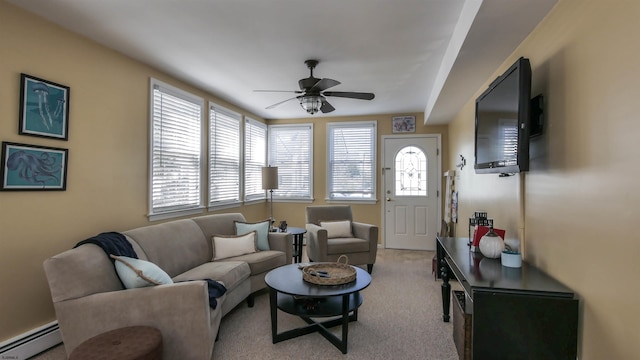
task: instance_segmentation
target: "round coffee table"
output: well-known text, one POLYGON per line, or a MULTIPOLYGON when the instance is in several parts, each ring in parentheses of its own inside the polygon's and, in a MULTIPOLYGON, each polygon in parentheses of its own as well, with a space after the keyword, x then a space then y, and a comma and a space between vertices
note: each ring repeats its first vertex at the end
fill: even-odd
POLYGON ((272 340, 274 344, 286 340, 315 332, 319 333, 345 354, 347 350, 348 322, 357 320, 357 312, 364 299, 359 292, 365 288, 371 283, 371 276, 364 270, 356 266, 356 279, 350 283, 339 285, 317 285, 303 280, 302 271, 297 264, 290 264, 271 270, 265 277, 265 282, 269 288, 272 331, 272 340), (307 322, 308 326, 289 330, 281 333, 277 333, 277 317, 278 309, 287 313, 298 316, 307 322), (340 339, 326 329, 342 324, 342 335, 340 339), (316 323, 312 318, 337 317, 339 318, 316 323))

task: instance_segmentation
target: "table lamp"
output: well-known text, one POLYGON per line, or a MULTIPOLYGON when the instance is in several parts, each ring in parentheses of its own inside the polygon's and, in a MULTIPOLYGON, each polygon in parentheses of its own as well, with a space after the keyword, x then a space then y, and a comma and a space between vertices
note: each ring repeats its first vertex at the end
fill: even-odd
POLYGON ((269 190, 270 194, 270 231, 274 231, 274 224, 275 220, 273 216, 273 190, 278 188, 278 168, 269 166, 267 167, 262 167, 262 188, 265 190, 269 190))

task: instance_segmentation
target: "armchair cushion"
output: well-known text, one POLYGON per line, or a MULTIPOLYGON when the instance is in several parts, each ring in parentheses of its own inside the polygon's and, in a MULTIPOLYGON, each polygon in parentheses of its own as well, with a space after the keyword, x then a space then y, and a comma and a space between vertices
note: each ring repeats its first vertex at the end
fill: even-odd
POLYGON ((335 238, 327 240, 327 254, 332 255, 350 254, 355 253, 364 252, 368 252, 370 248, 370 244, 369 240, 362 239, 356 238, 335 238))
POLYGON ((242 255, 256 252, 256 231, 254 230, 247 234, 235 236, 215 235, 212 237, 213 247, 213 261, 242 255))
POLYGON ((347 220, 340 221, 320 221, 320 226, 327 230, 327 237, 331 239, 332 238, 349 238, 353 236, 351 229, 351 221, 347 220))
POLYGON ((122 256, 118 256, 110 255, 115 261, 116 271, 124 286, 128 289, 157 285, 174 283, 169 276, 169 275, 156 265, 150 262, 138 259, 122 256))
POLYGON ((268 238, 270 220, 264 220, 264 221, 253 223, 249 223, 237 221, 234 221, 235 231, 236 229, 236 235, 240 235, 248 233, 252 231, 256 231, 257 235, 256 245, 257 249, 263 251, 270 250, 268 238))

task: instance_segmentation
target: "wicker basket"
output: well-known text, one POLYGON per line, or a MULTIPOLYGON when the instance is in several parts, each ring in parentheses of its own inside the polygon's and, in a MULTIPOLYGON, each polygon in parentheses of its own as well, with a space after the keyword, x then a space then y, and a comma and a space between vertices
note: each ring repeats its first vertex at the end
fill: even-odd
POLYGON ((354 281, 356 278, 356 271, 354 267, 348 264, 348 257, 345 255, 341 255, 335 263, 321 263, 305 266, 302 270, 303 280, 318 285, 339 285, 348 283, 354 281), (344 258, 344 263, 340 262, 344 258))

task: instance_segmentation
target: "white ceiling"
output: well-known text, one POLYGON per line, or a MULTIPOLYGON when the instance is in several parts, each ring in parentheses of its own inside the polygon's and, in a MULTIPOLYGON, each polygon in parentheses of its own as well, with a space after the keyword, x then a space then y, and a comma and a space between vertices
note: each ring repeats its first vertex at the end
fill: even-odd
POLYGON ((7 0, 7 1, 200 88, 266 119, 310 118, 295 99, 268 111, 266 107, 296 94, 256 92, 252 90, 298 90, 297 80, 310 76, 303 60, 316 59, 321 61, 313 73, 316 78, 330 78, 340 81, 331 91, 373 92, 377 97, 370 101, 331 97, 327 99, 337 110, 324 116, 340 116, 424 112, 428 124, 445 124, 487 79, 555 4, 557 0, 282 0, 7 0))

